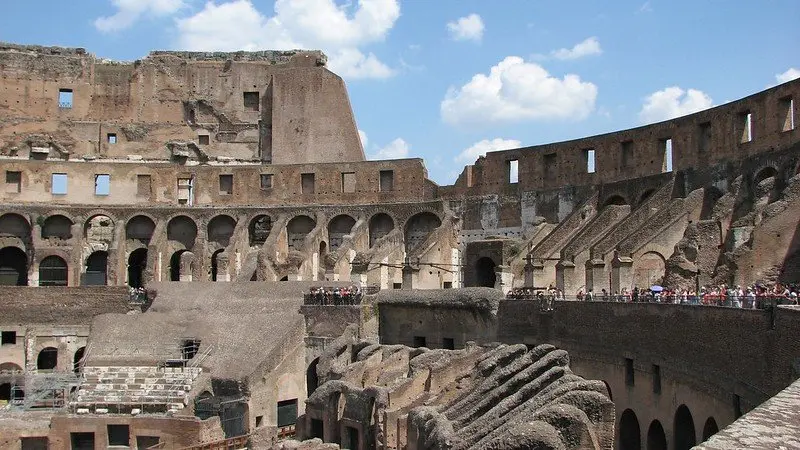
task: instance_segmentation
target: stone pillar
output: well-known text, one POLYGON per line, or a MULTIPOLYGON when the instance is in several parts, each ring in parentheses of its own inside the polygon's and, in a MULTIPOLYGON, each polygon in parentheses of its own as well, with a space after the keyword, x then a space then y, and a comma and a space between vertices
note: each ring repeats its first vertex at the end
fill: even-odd
POLYGON ((564 294, 565 298, 575 297, 573 296, 578 292, 572 285, 574 278, 575 264, 571 261, 563 260, 556 263, 556 281, 557 289, 560 289, 564 294))
POLYGON ((502 290, 505 295, 512 289, 513 285, 513 274, 510 267, 504 265, 496 266, 496 277, 495 288, 502 290))
POLYGON ((402 290, 409 290, 413 289, 413 270, 411 266, 408 258, 406 258, 402 269, 402 290))
POLYGON ((601 259, 593 259, 586 262, 586 285, 587 289, 593 289, 595 296, 602 295, 602 290, 605 289, 608 294, 613 294, 613 290, 611 290, 609 280, 605 268, 605 262, 601 259))
POLYGON ((632 286, 633 268, 633 258, 622 256, 616 253, 612 261, 612 269, 611 284, 610 288, 612 292, 621 291, 626 288, 630 294, 632 286))
POLYGON ((191 251, 186 251, 180 255, 179 281, 187 281, 191 282, 193 279, 194 255, 191 251))
POLYGON ((223 251, 217 255, 217 269, 216 280, 222 282, 229 282, 231 278, 230 273, 230 264, 227 252, 223 251))
POLYGON ((523 270, 524 274, 524 287, 535 287, 534 280, 534 267, 532 262, 532 258, 529 254, 526 258, 526 263, 523 270))

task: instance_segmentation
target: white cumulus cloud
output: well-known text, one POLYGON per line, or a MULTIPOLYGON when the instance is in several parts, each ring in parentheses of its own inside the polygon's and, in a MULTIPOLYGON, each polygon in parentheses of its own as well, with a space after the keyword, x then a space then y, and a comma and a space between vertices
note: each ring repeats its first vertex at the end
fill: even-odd
POLYGON ((496 138, 491 140, 485 139, 477 142, 468 148, 462 151, 455 159, 456 162, 465 163, 471 163, 478 159, 478 157, 483 156, 488 152, 512 149, 521 147, 521 143, 520 140, 496 138))
POLYGON ((652 123, 690 114, 709 108, 713 106, 713 102, 710 96, 700 90, 692 89, 685 90, 676 86, 672 86, 653 93, 646 97, 642 108, 639 114, 640 121, 643 123, 652 123))
POLYGON ((400 15, 400 6, 398 0, 359 0, 354 10, 351 4, 338 5, 335 0, 276 0, 272 17, 262 14, 254 5, 252 0, 237 0, 221 3, 212 0, 207 2, 202 10, 191 16, 177 19, 178 36, 177 45, 181 49, 199 51, 224 51, 278 49, 322 49, 329 56, 329 68, 347 78, 387 78, 395 73, 374 54, 362 51, 359 47, 384 40, 400 15))
POLYGON ((377 160, 390 159, 399 159, 408 157, 410 150, 410 145, 401 138, 397 138, 383 148, 379 149, 377 153, 370 155, 369 159, 377 160))
POLYGON ((785 83, 795 79, 800 78, 800 69, 794 68, 789 68, 788 70, 780 74, 776 74, 776 80, 780 83, 785 83))
POLYGON ((142 16, 148 14, 155 16, 168 16, 175 13, 186 5, 183 0, 112 0, 111 2, 117 9, 116 13, 110 16, 98 17, 94 22, 95 27, 102 32, 110 32, 122 30, 131 26, 142 16))
POLYGON ((526 62, 521 57, 509 56, 489 70, 488 74, 477 74, 467 83, 459 88, 450 87, 439 107, 443 121, 452 124, 476 124, 490 122, 510 122, 532 120, 566 119, 577 120, 586 118, 594 109, 598 89, 593 83, 582 81, 578 75, 569 74, 561 78, 552 76, 538 64, 526 62))
POLYGON ((447 23, 447 29, 450 35, 451 39, 458 41, 465 40, 481 41, 485 27, 482 18, 477 14, 474 13, 460 18, 455 21, 447 23))
POLYGON ((563 48, 554 51, 550 54, 555 58, 561 60, 573 60, 588 56, 602 54, 602 50, 599 41, 596 37, 590 37, 577 44, 570 49, 563 48))

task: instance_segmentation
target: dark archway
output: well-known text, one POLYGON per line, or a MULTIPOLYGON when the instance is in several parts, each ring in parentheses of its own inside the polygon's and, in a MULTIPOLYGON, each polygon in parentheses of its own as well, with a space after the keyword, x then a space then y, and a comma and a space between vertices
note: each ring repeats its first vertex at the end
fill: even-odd
POLYGON ((477 260, 475 268, 476 272, 476 278, 477 286, 484 287, 495 287, 496 281, 496 274, 495 270, 496 266, 495 262, 489 257, 483 257, 477 260))
POLYGON ((619 206, 623 205, 627 205, 628 203, 622 196, 618 195, 614 195, 610 197, 604 202, 603 207, 605 207, 611 205, 615 205, 619 206))
POLYGON ((5 247, 0 250, 0 285, 11 285, 24 286, 28 285, 28 261, 27 256, 24 251, 16 247, 5 247))
POLYGON ((229 244, 235 230, 236 222, 233 218, 227 215, 220 215, 212 218, 207 227, 208 241, 216 243, 223 247, 227 247, 229 244))
POLYGON ((425 241, 429 234, 441 226, 441 220, 437 215, 430 212, 422 212, 411 217, 406 223, 404 236, 406 252, 410 252, 425 241))
POLYGON ((387 214, 383 213, 379 213, 371 217, 369 224, 369 245, 371 249, 375 245, 376 241, 382 238, 391 232, 394 228, 394 220, 387 214))
POLYGON ((677 409, 674 416, 673 445, 676 450, 687 450, 696 445, 696 434, 692 415, 689 409, 686 405, 680 405, 677 409))
POLYGON ((5 401, 10 402, 11 398, 11 387, 12 387, 10 383, 3 383, 1 384, 0 385, 0 401, 5 401))
POLYGON ((151 239, 155 229, 155 224, 152 219, 146 216, 139 215, 130 219, 126 225, 126 239, 135 240, 139 241, 144 245, 148 245, 151 239))
POLYGON ((139 248, 130 253, 128 260, 128 285, 131 287, 138 288, 143 286, 143 277, 147 264, 147 254, 148 252, 146 248, 139 248))
POLYGON ((770 166, 765 167, 758 172, 754 178, 754 185, 758 185, 762 181, 766 179, 772 177, 776 177, 777 173, 776 169, 770 166))
POLYGON ((319 380, 317 371, 317 367, 319 362, 319 358, 315 358, 309 366, 306 372, 307 392, 307 396, 311 396, 312 394, 317 388, 319 384, 319 380))
POLYGON ((647 450, 667 450, 667 446, 665 433, 663 428, 661 424, 658 420, 654 420, 650 425, 648 430, 647 441, 647 450))
POLYGON ((713 417, 708 417, 705 423, 703 430, 702 440, 705 441, 715 434, 719 431, 717 423, 713 417))
POLYGON ((639 204, 641 204, 648 200, 655 192, 655 189, 649 189, 642 193, 642 194, 639 199, 639 204))
POLYGON ((72 237, 72 230, 73 222, 68 218, 62 215, 53 215, 45 219, 41 227, 41 238, 46 239, 55 238, 53 239, 67 240, 72 237))
POLYGON ((715 206, 719 200, 723 195, 722 191, 717 188, 713 186, 708 186, 704 188, 703 197, 703 201, 701 209, 700 220, 707 220, 711 219, 713 215, 713 211, 715 206))
POLYGON ((335 217, 329 222, 328 229, 328 236, 330 243, 330 247, 331 251, 336 251, 341 245, 345 236, 351 233, 352 229, 356 223, 355 219, 348 215, 340 215, 335 217))
POLYGON ((627 409, 620 415, 619 429, 618 446, 619 450, 641 450, 641 433, 639 423, 635 413, 631 409, 627 409))
POLYGON ((85 354, 86 347, 80 347, 75 353, 73 359, 73 369, 75 373, 79 373, 81 368, 81 363, 83 358, 85 354))
POLYGON ((288 275, 284 276, 278 280, 282 282, 286 282, 290 281, 288 279, 288 275))
POLYGON ((181 255, 188 250, 179 250, 174 253, 170 259, 170 281, 180 281, 181 261, 181 255))
POLYGON ((215 251, 212 255, 211 260, 211 281, 217 281, 218 275, 218 255, 224 251, 223 248, 215 251))
POLYGON ((108 252, 104 251, 97 251, 90 254, 86 261, 86 272, 85 272, 82 285, 107 285, 107 274, 108 252))
POLYGON ((291 251, 293 249, 298 250, 302 248, 305 238, 316 227, 316 221, 309 216, 301 215, 293 218, 288 222, 287 227, 288 246, 291 251))
POLYGON ((249 247, 259 247, 263 245, 269 236, 272 226, 272 221, 270 217, 266 215, 258 215, 251 220, 248 230, 249 232, 249 247))
POLYGON ((66 261, 60 257, 52 255, 45 258, 39 263, 39 286, 68 286, 68 267, 66 261))
POLYGON ((167 228, 167 234, 168 240, 180 243, 188 250, 192 250, 197 234, 197 227, 194 221, 190 218, 186 216, 177 216, 169 221, 167 228))
POLYGON ((39 352, 37 359, 37 369, 42 370, 52 370, 56 369, 57 365, 58 356, 58 352, 57 348, 51 347, 46 347, 39 352))

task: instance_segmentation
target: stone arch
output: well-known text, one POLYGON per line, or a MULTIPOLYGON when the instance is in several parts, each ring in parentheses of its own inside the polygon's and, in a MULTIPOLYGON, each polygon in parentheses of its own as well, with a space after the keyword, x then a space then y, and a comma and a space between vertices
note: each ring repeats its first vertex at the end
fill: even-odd
POLYGON ((50 255, 41 260, 39 264, 39 286, 68 286, 68 266, 66 261, 61 257, 54 255, 50 255))
POLYGON ((22 372, 22 368, 18 365, 14 363, 6 362, 8 363, 1 363, 0 366, 0 373, 4 374, 15 374, 20 373, 22 372))
POLYGON ((174 217, 168 222, 167 229, 167 236, 168 240, 182 245, 184 250, 189 250, 193 248, 197 235, 197 226, 194 220, 184 215, 181 215, 174 217))
POLYGON ((306 371, 306 377, 307 397, 310 397, 312 395, 319 385, 319 379, 317 369, 320 358, 318 357, 313 360, 309 366, 306 371))
POLYGON ((83 359, 85 355, 86 347, 82 346, 83 347, 78 348, 75 353, 73 357, 73 370, 75 373, 79 373, 81 369, 81 364, 83 359))
POLYGON ((68 240, 72 238, 72 231, 73 221, 64 215, 58 214, 48 216, 42 223, 41 228, 41 239, 49 239, 68 240))
POLYGON ((673 424, 673 448, 676 450, 690 450, 696 443, 696 434, 692 415, 688 407, 684 403, 676 409, 673 424))
POLYGON ((723 196, 723 192, 719 189, 713 186, 705 186, 703 194, 703 201, 701 209, 700 220, 708 220, 712 218, 714 209, 719 199, 723 196))
POLYGON ((220 266, 219 256, 224 252, 224 249, 219 249, 214 251, 211 257, 211 281, 218 281, 218 278, 220 266))
POLYGON ((377 213, 370 218, 369 223, 369 247, 372 248, 378 240, 390 233, 394 228, 394 221, 391 216, 385 213, 377 213))
POLYGON ((602 206, 604 208, 611 205, 621 206, 622 205, 628 205, 629 203, 622 195, 617 194, 609 196, 603 203, 602 206))
POLYGON ((286 227, 288 240, 288 246, 290 250, 298 250, 302 248, 305 238, 316 226, 316 221, 307 215, 299 215, 294 217, 288 222, 286 227))
POLYGON ((620 416, 618 440, 618 450, 641 450, 641 436, 640 425, 634 411, 626 408, 620 416))
POLYGON ((28 258, 24 251, 14 245, 0 249, 0 285, 7 285, 28 286, 28 258))
POLYGON ((58 356, 58 349, 54 347, 45 347, 38 352, 37 359, 37 370, 54 370, 57 368, 58 356))
POLYGON ((703 429, 702 440, 705 441, 718 432, 719 430, 716 420, 712 417, 708 417, 704 425, 703 429))
POLYGON ((407 254, 425 241, 429 234, 441 226, 442 222, 438 215, 428 211, 416 214, 407 220, 404 231, 404 238, 407 254))
POLYGON ((13 246, 18 248, 25 252, 29 250, 32 239, 31 226, 27 219, 20 214, 12 213, 7 213, 0 216, 0 246, 5 247, 13 246))
POLYGON ((665 433, 662 424, 657 420, 653 420, 650 425, 648 429, 647 440, 647 450, 667 450, 667 446, 665 433))
POLYGON ((131 287, 138 288, 144 286, 144 276, 147 265, 147 256, 148 252, 147 248, 138 248, 130 253, 128 260, 128 285, 131 287))
POLYGON ((126 224, 126 240, 132 240, 140 242, 142 245, 147 246, 152 238, 156 225, 154 221, 150 217, 143 215, 138 215, 131 218, 126 224))
POLYGON ((641 204, 648 200, 655 192, 657 190, 653 189, 647 189, 640 196, 637 204, 641 204))
POLYGON ((333 218, 328 225, 328 236, 330 244, 330 251, 336 251, 341 245, 345 236, 351 233, 357 221, 352 217, 344 213, 333 218))
POLYGON ((272 228, 272 220, 270 216, 266 215, 257 215, 250 221, 248 229, 249 235, 249 247, 259 247, 263 245, 269 236, 272 228))
POLYGON ((666 260, 659 252, 653 251, 648 251, 643 254, 634 260, 633 269, 633 285, 642 288, 646 288, 655 284, 660 284, 665 274, 666 264, 666 260))
POLYGON ((768 178, 772 177, 776 177, 778 175, 778 171, 774 166, 768 165, 759 170, 755 175, 753 179, 753 184, 756 185, 768 178))
POLYGON ((207 227, 208 239, 208 243, 216 243, 218 247, 224 248, 228 246, 235 230, 236 224, 236 220, 227 215, 218 215, 210 220, 207 227))
POLYGON ((95 250, 99 249, 108 250, 114 238, 114 221, 110 216, 103 214, 94 214, 87 219, 84 226, 84 236, 86 240, 95 250))
POLYGON ((495 287, 496 281, 496 264, 492 258, 485 256, 477 259, 475 266, 475 272, 476 274, 475 279, 478 287, 495 287))
POLYGON ((103 250, 92 252, 86 260, 84 279, 82 285, 107 285, 108 252, 103 250))
POLYGON ((183 255, 186 253, 192 254, 188 251, 190 250, 182 249, 173 253, 170 259, 170 281, 181 281, 181 274, 183 270, 184 261, 185 259, 183 255))

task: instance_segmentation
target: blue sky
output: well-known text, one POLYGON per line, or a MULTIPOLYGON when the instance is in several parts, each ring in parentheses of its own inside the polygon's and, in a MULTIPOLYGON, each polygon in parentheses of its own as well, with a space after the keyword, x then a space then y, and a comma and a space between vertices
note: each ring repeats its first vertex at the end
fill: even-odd
POLYGON ((210 50, 320 48, 329 55, 329 67, 345 78, 359 129, 363 133, 366 153, 371 158, 424 157, 431 178, 441 184, 451 184, 464 166, 486 151, 565 140, 663 120, 734 100, 800 75, 800 3, 796 0, 731 1, 715 0, 548 1, 544 0, 241 0, 97 0, 74 2, 67 8, 54 0, 9 1, 0 17, 0 41, 83 47, 101 57, 133 61, 156 49, 210 50))

